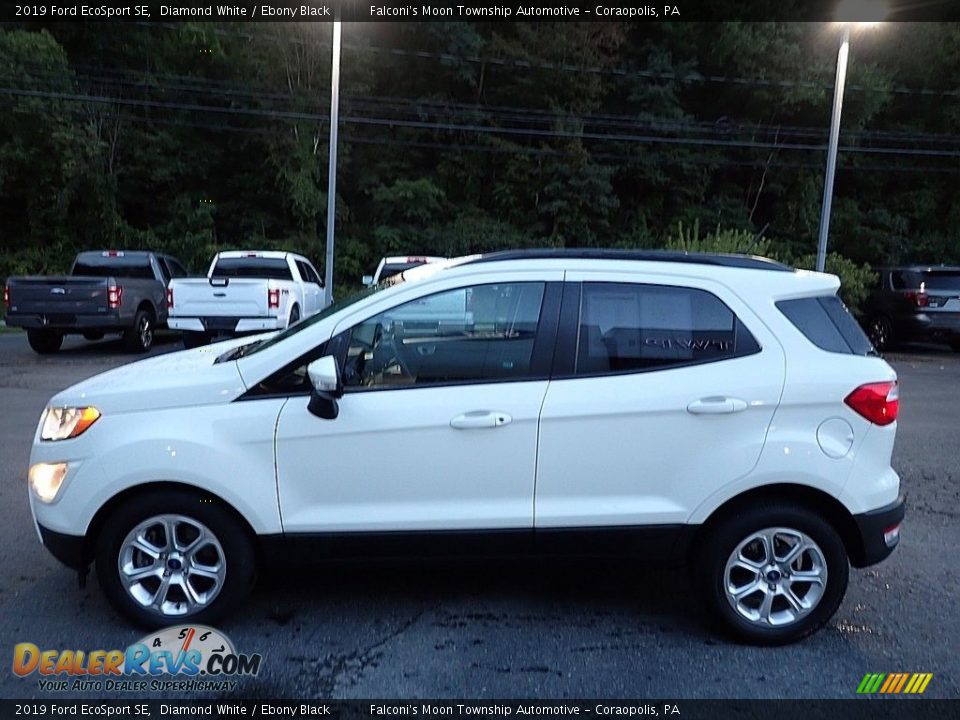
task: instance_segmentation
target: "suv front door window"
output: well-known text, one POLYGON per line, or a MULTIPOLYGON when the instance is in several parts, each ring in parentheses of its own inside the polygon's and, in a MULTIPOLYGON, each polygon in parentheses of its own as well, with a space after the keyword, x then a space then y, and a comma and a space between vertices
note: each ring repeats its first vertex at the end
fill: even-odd
POLYGON ((368 389, 521 379, 537 376, 546 377, 547 366, 534 367, 534 350, 545 287, 544 283, 506 283, 484 285, 447 291, 409 302, 379 314, 352 328, 344 371, 344 382, 347 389, 368 389))

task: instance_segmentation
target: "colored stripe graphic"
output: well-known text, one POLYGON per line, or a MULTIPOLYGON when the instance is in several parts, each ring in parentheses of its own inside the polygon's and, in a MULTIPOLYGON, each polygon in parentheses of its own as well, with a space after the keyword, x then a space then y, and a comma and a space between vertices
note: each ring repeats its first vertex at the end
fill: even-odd
POLYGON ((872 694, 876 693, 885 694, 923 694, 932 679, 932 673, 866 673, 855 691, 859 694, 872 694))

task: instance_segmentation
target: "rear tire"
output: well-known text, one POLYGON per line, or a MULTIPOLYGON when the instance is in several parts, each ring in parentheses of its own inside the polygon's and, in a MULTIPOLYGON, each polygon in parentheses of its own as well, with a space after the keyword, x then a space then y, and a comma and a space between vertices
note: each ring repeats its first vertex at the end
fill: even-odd
POLYGON ((695 564, 695 577, 707 606, 724 630, 740 640, 756 645, 782 645, 800 640, 823 626, 836 612, 846 592, 849 576, 848 557, 843 542, 832 526, 817 514, 802 507, 784 504, 768 504, 747 508, 725 517, 711 527, 700 548, 695 564))
POLYGON ((192 349, 203 346, 209 343, 209 338, 205 333, 189 331, 183 331, 182 336, 182 341, 185 349, 192 349))
POLYGON ((300 320, 300 313, 299 306, 294 305, 291 311, 288 321, 287 327, 291 326, 300 320))
POLYGON ((39 354, 53 354, 59 351, 63 342, 63 334, 57 331, 49 330, 27 330, 27 336, 28 342, 31 348, 39 354))
POLYGON ((152 347, 154 332, 154 317, 152 311, 141 309, 136 312, 133 326, 125 331, 123 337, 125 346, 128 351, 138 353, 143 353, 148 351, 152 347))
POLYGON ((891 321, 886 316, 872 316, 868 322, 867 331, 868 336, 875 349, 882 352, 892 349, 896 343, 896 338, 891 321))
POLYGON ((949 346, 956 352, 960 352, 960 338, 953 338, 948 341, 949 346))
POLYGON ((211 623, 236 607, 247 596, 255 581, 255 549, 247 530, 235 516, 216 499, 193 492, 157 489, 145 492, 123 503, 112 511, 97 539, 95 550, 96 570, 101 587, 115 609, 136 624, 150 628, 159 628, 182 622, 211 623))

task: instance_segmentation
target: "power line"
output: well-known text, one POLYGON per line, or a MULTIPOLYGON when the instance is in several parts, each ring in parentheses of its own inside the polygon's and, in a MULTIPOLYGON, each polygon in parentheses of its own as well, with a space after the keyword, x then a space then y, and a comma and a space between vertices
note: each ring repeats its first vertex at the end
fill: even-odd
MULTIPOLYGON (((618 127, 633 131, 639 128, 669 130, 692 133, 704 133, 716 136, 727 136, 735 134, 770 135, 780 138, 795 137, 824 138, 826 130, 821 128, 763 124, 721 123, 702 121, 651 119, 640 119, 626 115, 591 114, 574 114, 530 108, 482 105, 452 102, 433 102, 416 99, 355 95, 346 95, 343 101, 351 106, 370 105, 381 111, 386 109, 418 116, 431 113, 449 118, 461 118, 497 120, 531 124, 547 121, 581 123, 601 127, 618 127)), ((84 82, 100 85, 116 85, 163 93, 173 91, 240 98, 256 101, 268 98, 288 101, 294 99, 316 105, 315 97, 289 93, 266 93, 259 89, 247 89, 243 91, 207 90, 203 84, 217 87, 219 83, 193 78, 185 78, 199 85, 195 87, 173 84, 157 85, 145 79, 127 80, 85 75, 70 75, 62 71, 46 69, 39 72, 55 79, 84 82)), ((896 131, 859 131, 847 130, 842 134, 849 140, 887 139, 903 142, 960 145, 960 136, 940 134, 896 131)), ((7 79, 21 79, 17 76, 6 75, 7 79)), ((156 76, 160 78, 180 76, 156 76)))
MULTIPOLYGON (((346 134, 341 139, 348 144, 384 145, 439 150, 455 153, 470 152, 493 154, 525 155, 570 158, 582 157, 582 153, 571 152, 547 148, 532 148, 523 146, 495 147, 484 145, 468 145, 456 143, 401 140, 396 138, 372 138, 346 134)), ((709 158, 684 156, 679 158, 659 158, 656 163, 670 165, 695 165, 711 167, 790 168, 821 168, 821 164, 816 162, 785 162, 778 160, 767 160, 760 158, 748 161, 731 160, 714 156, 709 158)), ((221 124, 216 125, 155 117, 125 116, 124 121, 146 124, 157 124, 201 129, 217 132, 235 132, 251 135, 272 136, 274 132, 265 128, 244 128, 221 124)), ((846 170, 889 172, 914 172, 960 174, 960 169, 940 166, 867 165, 859 164, 840 168, 846 170)), ((624 162, 623 153, 590 152, 590 160, 613 160, 624 162)), ((66 112, 81 115, 84 111, 79 108, 65 108, 66 112)))
MULTIPOLYGON (((792 142, 765 142, 738 140, 722 140, 706 138, 680 138, 630 133, 602 133, 583 131, 577 132, 538 128, 494 127, 469 123, 450 123, 345 115, 340 120, 346 124, 385 126, 512 136, 636 143, 665 144, 685 146, 728 147, 789 151, 823 151, 826 147, 821 144, 792 142)), ((316 113, 235 107, 227 107, 80 94, 6 88, 0 88, 0 94, 58 100, 201 112, 217 113, 291 120, 329 121, 326 115, 316 113)), ((960 150, 941 150, 925 148, 905 148, 847 145, 840 149, 846 153, 878 154, 935 157, 960 157, 960 150)))

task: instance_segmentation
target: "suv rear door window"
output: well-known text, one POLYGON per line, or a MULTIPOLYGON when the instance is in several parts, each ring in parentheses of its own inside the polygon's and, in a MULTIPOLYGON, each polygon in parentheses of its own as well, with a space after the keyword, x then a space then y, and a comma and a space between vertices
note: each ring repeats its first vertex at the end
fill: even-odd
POLYGON ((731 310, 714 295, 702 289, 639 284, 601 283, 584 283, 582 288, 575 374, 581 375, 639 371, 722 360, 759 352, 760 346, 731 310))
POLYGON ((850 314, 840 298, 834 294, 814 297, 779 301, 775 305, 807 339, 818 347, 829 352, 859 355, 875 354, 875 350, 859 325, 850 314))

